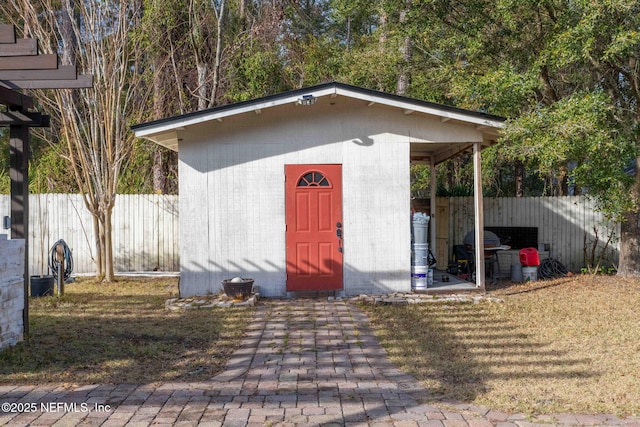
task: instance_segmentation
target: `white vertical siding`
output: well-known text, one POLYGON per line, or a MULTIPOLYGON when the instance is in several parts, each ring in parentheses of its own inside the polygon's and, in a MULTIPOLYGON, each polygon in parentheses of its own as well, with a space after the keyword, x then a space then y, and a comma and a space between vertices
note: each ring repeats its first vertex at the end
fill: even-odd
POLYGON ((365 293, 378 293, 410 290, 410 226, 409 151, 409 140, 400 141, 392 135, 382 135, 375 138, 371 146, 360 146, 354 143, 345 143, 345 154, 344 179, 345 185, 344 200, 345 292, 350 295, 365 293))
MULTIPOLYGON (((205 243, 202 238, 183 246, 182 263, 181 292, 187 295, 219 291, 221 280, 239 276, 254 278, 262 294, 268 296, 286 296, 285 198, 284 165, 289 164, 343 164, 344 288, 347 294, 410 290, 409 167, 409 139, 385 132, 386 111, 366 109, 360 112, 342 110, 336 105, 313 109, 294 108, 295 118, 282 114, 266 111, 250 120, 237 123, 227 119, 218 126, 214 142, 206 142, 211 139, 210 128, 203 127, 184 137, 191 142, 180 147, 181 209, 191 217, 202 207, 207 211, 209 240, 205 243), (185 196, 185 181, 191 187, 199 185, 210 188, 206 196, 197 190, 198 196, 185 196), (193 272, 197 264, 205 266, 210 275, 206 284, 196 278, 193 272), (202 164, 205 151, 208 164, 202 164)), ((180 222, 185 228, 191 219, 180 222)), ((183 231, 182 238, 193 231, 183 231)))
POLYGON ((183 214, 179 216, 180 240, 180 263, 181 281, 180 292, 183 297, 196 294, 203 295, 210 292, 210 285, 208 258, 210 250, 209 243, 209 229, 208 202, 210 190, 207 181, 202 179, 201 174, 208 168, 207 150, 196 145, 185 147, 179 152, 179 174, 180 210, 183 214))
MULTIPOLYGON (((203 141, 181 147, 180 156, 180 179, 209 189, 203 193, 200 189, 197 197, 181 197, 181 211, 186 212, 206 211, 201 218, 208 223, 199 225, 200 237, 183 248, 190 253, 182 256, 181 294, 190 295, 221 291, 221 280, 237 276, 253 278, 261 293, 267 296, 286 296, 285 199, 285 176, 284 165, 288 163, 341 163, 341 146, 336 140, 340 132, 340 125, 329 131, 320 127, 312 116, 300 121, 288 121, 283 116, 265 117, 264 127, 242 127, 242 133, 222 130, 217 136, 217 143, 206 143, 209 134, 194 135, 194 140, 203 141), (208 275, 206 283, 198 280, 192 271, 198 268, 195 264, 205 266, 208 275), (203 157, 203 152, 207 153, 207 164, 194 167, 193 160, 203 157), (198 257, 197 263, 189 260, 198 257), (202 243, 205 234, 207 242, 202 243)), ((179 191, 184 195, 182 183, 179 191)))
POLYGON ((208 231, 210 250, 206 261, 211 273, 210 292, 218 292, 221 288, 220 281, 238 276, 254 278, 263 295, 283 296, 284 292, 285 274, 283 270, 285 253, 284 242, 284 170, 279 161, 269 154, 270 146, 248 142, 236 145, 229 144, 209 145, 208 152, 214 157, 213 166, 202 179, 206 180, 210 189, 207 200, 209 227, 208 231), (261 159, 250 159, 255 156, 261 159))

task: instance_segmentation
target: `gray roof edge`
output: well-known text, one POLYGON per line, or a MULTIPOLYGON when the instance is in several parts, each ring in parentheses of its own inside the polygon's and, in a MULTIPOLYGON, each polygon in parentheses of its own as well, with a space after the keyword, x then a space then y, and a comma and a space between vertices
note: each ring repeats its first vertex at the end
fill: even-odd
POLYGON ((444 112, 454 113, 491 121, 502 122, 507 121, 504 117, 442 104, 421 100, 400 95, 391 94, 338 82, 329 82, 314 86, 297 89, 250 100, 228 104, 175 116, 151 121, 131 126, 132 131, 138 131, 147 130, 157 126, 169 125, 173 122, 183 122, 183 121, 222 112, 249 107, 292 97, 305 95, 309 92, 330 89, 351 91, 367 96, 371 96, 392 101, 407 103, 417 106, 430 108, 440 110, 444 112))

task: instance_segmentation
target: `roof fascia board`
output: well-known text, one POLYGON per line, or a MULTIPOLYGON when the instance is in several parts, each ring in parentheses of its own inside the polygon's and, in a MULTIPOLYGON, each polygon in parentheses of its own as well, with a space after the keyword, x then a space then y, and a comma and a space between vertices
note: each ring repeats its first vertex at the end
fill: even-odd
POLYGON ((255 102, 240 105, 219 111, 213 111, 192 117, 187 117, 147 127, 133 130, 137 137, 144 137, 173 130, 177 128, 184 128, 189 126, 214 120, 221 121, 228 117, 256 111, 288 104, 296 104, 303 94, 312 96, 318 98, 329 95, 333 95, 337 92, 334 87, 321 87, 316 89, 311 88, 307 91, 297 91, 292 95, 277 98, 264 100, 258 100, 255 102))
POLYGON ((153 135, 214 120, 221 121, 228 117, 287 104, 296 104, 304 96, 311 95, 316 98, 327 96, 341 96, 364 101, 371 106, 378 104, 396 108, 403 112, 412 111, 439 118, 443 121, 455 120, 459 122, 477 125, 479 132, 486 134, 497 134, 504 126, 504 122, 498 117, 465 110, 421 101, 364 89, 344 84, 334 82, 259 99, 215 108, 211 110, 166 120, 133 126, 134 133, 138 137, 148 138, 153 135))
POLYGON ((397 108, 404 112, 409 111, 419 112, 427 115, 440 117, 446 120, 455 120, 500 129, 504 127, 504 122, 497 120, 492 120, 486 117, 477 116, 473 114, 464 114, 463 110, 457 111, 449 111, 439 108, 434 103, 434 106, 424 105, 419 102, 414 102, 397 99, 372 93, 366 93, 346 88, 336 87, 336 94, 358 99, 368 102, 371 106, 379 104, 397 108))

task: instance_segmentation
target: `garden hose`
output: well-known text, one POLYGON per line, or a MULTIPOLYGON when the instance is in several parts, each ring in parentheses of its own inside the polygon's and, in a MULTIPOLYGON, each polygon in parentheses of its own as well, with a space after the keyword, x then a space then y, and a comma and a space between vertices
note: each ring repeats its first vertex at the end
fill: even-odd
POLYGON ((567 276, 568 272, 565 266, 558 261, 552 258, 548 258, 541 261, 539 268, 539 274, 542 279, 550 279, 559 277, 563 277, 567 276))
POLYGON ((58 266, 59 262, 58 253, 60 252, 63 258, 64 262, 64 268, 63 277, 65 281, 68 280, 71 275, 73 268, 73 259, 71 251, 64 240, 60 239, 51 247, 49 254, 49 261, 48 266, 54 277, 57 281, 58 275, 58 266), (61 249, 57 250, 59 246, 61 249))

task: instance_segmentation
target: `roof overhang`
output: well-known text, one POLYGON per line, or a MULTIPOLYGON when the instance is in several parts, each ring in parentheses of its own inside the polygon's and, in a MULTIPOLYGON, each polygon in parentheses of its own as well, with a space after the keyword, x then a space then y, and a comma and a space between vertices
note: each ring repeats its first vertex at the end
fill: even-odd
MULTIPOLYGON (((182 132, 189 127, 209 122, 221 122, 231 117, 249 113, 258 114, 265 110, 285 105, 312 105, 322 98, 326 97, 337 99, 342 97, 361 101, 369 107, 382 106, 398 109, 405 115, 424 115, 444 122, 459 123, 474 127, 482 136, 483 146, 495 143, 504 125, 504 119, 497 116, 380 92, 334 82, 303 89, 296 90, 249 101, 226 105, 170 118, 150 122, 133 126, 132 129, 137 137, 144 138, 178 152, 182 132)), ((412 144, 412 159, 419 161, 433 156, 437 164, 471 147, 472 141, 461 141, 457 143, 435 141, 427 143, 412 144)))

